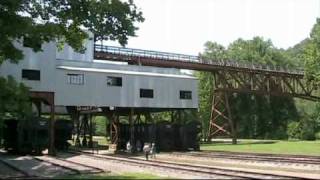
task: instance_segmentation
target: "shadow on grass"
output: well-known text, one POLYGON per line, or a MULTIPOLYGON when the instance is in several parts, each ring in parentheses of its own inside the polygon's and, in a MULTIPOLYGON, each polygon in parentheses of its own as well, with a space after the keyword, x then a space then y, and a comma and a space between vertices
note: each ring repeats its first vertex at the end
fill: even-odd
POLYGON ((233 146, 242 145, 247 145, 262 144, 272 144, 277 143, 277 141, 273 141, 271 140, 269 141, 262 141, 246 142, 238 142, 237 144, 233 144, 230 142, 221 141, 207 142, 201 142, 202 147, 203 146, 207 146, 222 145, 235 145, 233 146))

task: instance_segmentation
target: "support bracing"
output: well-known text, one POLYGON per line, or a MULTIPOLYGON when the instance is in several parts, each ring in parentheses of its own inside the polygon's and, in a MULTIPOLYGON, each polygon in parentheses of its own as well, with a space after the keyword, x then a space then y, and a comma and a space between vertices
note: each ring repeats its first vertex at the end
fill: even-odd
POLYGON ((236 130, 235 130, 230 107, 228 98, 228 94, 223 92, 214 92, 213 95, 212 104, 211 115, 208 134, 208 140, 210 141, 214 136, 221 135, 227 135, 232 137, 234 145, 235 143, 236 145, 236 130))

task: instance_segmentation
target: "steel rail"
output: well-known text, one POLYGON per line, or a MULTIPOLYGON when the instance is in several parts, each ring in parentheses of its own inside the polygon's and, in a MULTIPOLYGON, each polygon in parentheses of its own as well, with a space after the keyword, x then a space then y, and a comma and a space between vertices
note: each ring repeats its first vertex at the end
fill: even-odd
POLYGON ((129 163, 134 164, 150 166, 161 168, 179 170, 183 171, 199 173, 209 175, 217 175, 240 179, 238 178, 262 179, 269 178, 286 179, 290 179, 295 178, 294 176, 274 175, 275 174, 264 173, 250 172, 246 171, 234 170, 219 168, 204 166, 196 165, 192 165, 184 163, 177 163, 158 161, 154 160, 150 161, 136 159, 134 158, 122 157, 118 157, 107 155, 95 155, 91 153, 87 152, 68 152, 71 153, 82 155, 85 155, 97 159, 101 159, 112 160, 129 163))
POLYGON ((263 157, 255 155, 242 155, 222 154, 217 154, 205 153, 197 152, 193 152, 188 154, 184 153, 174 153, 171 155, 187 156, 198 157, 213 158, 226 159, 245 160, 251 160, 265 162, 269 162, 273 163, 276 162, 296 164, 305 164, 316 165, 320 165, 320 163, 319 159, 297 159, 281 157, 263 157))

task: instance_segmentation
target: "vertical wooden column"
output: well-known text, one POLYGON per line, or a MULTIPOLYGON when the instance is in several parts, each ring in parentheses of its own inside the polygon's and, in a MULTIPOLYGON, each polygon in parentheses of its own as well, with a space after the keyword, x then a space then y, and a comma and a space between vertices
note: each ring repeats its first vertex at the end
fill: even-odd
POLYGON ((76 128, 77 128, 76 131, 76 139, 75 146, 79 147, 81 146, 80 139, 80 129, 81 131, 80 126, 81 126, 80 123, 80 113, 78 110, 75 115, 76 125, 77 123, 76 128))
POLYGON ((110 129, 109 129, 110 131, 110 136, 111 144, 118 144, 119 129, 118 125, 119 121, 119 116, 115 113, 117 112, 112 112, 112 114, 107 113, 106 115, 110 121, 110 127, 109 125, 110 129))
POLYGON ((81 122, 82 123, 83 131, 83 136, 82 145, 83 147, 87 147, 88 146, 87 141, 87 137, 86 137, 88 129, 88 114, 84 114, 81 122))
POLYGON ((134 123, 133 118, 134 114, 134 110, 135 109, 131 108, 129 114, 129 119, 130 135, 130 143, 133 151, 131 152, 133 152, 135 148, 134 147, 135 144, 134 139, 135 141, 134 132, 134 123))
POLYGON ((49 132, 49 145, 48 154, 50 155, 54 155, 52 156, 56 155, 55 147, 54 143, 55 139, 54 137, 55 137, 54 127, 55 123, 55 111, 54 98, 52 98, 52 101, 50 107, 50 115, 49 132))
POLYGON ((42 104, 40 100, 36 100, 38 101, 34 101, 34 105, 36 106, 38 113, 38 117, 41 117, 42 111, 42 107, 41 106, 42 104))
POLYGON ((89 140, 88 144, 91 149, 93 146, 93 124, 92 120, 93 122, 93 117, 95 117, 91 114, 87 115, 89 116, 89 140))

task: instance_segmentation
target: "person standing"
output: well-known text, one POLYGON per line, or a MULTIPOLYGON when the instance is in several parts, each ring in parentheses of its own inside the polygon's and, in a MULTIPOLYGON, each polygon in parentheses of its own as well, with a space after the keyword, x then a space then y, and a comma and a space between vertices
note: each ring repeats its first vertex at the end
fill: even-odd
POLYGON ((132 147, 130 143, 130 141, 128 141, 126 145, 127 152, 130 153, 132 152, 132 147))
POLYGON ((148 162, 148 157, 151 149, 150 144, 151 143, 145 143, 144 148, 143 146, 143 150, 145 154, 146 159, 148 162))
POLYGON ((152 143, 151 148, 151 149, 150 153, 152 158, 155 158, 156 156, 156 150, 155 143, 152 143))

